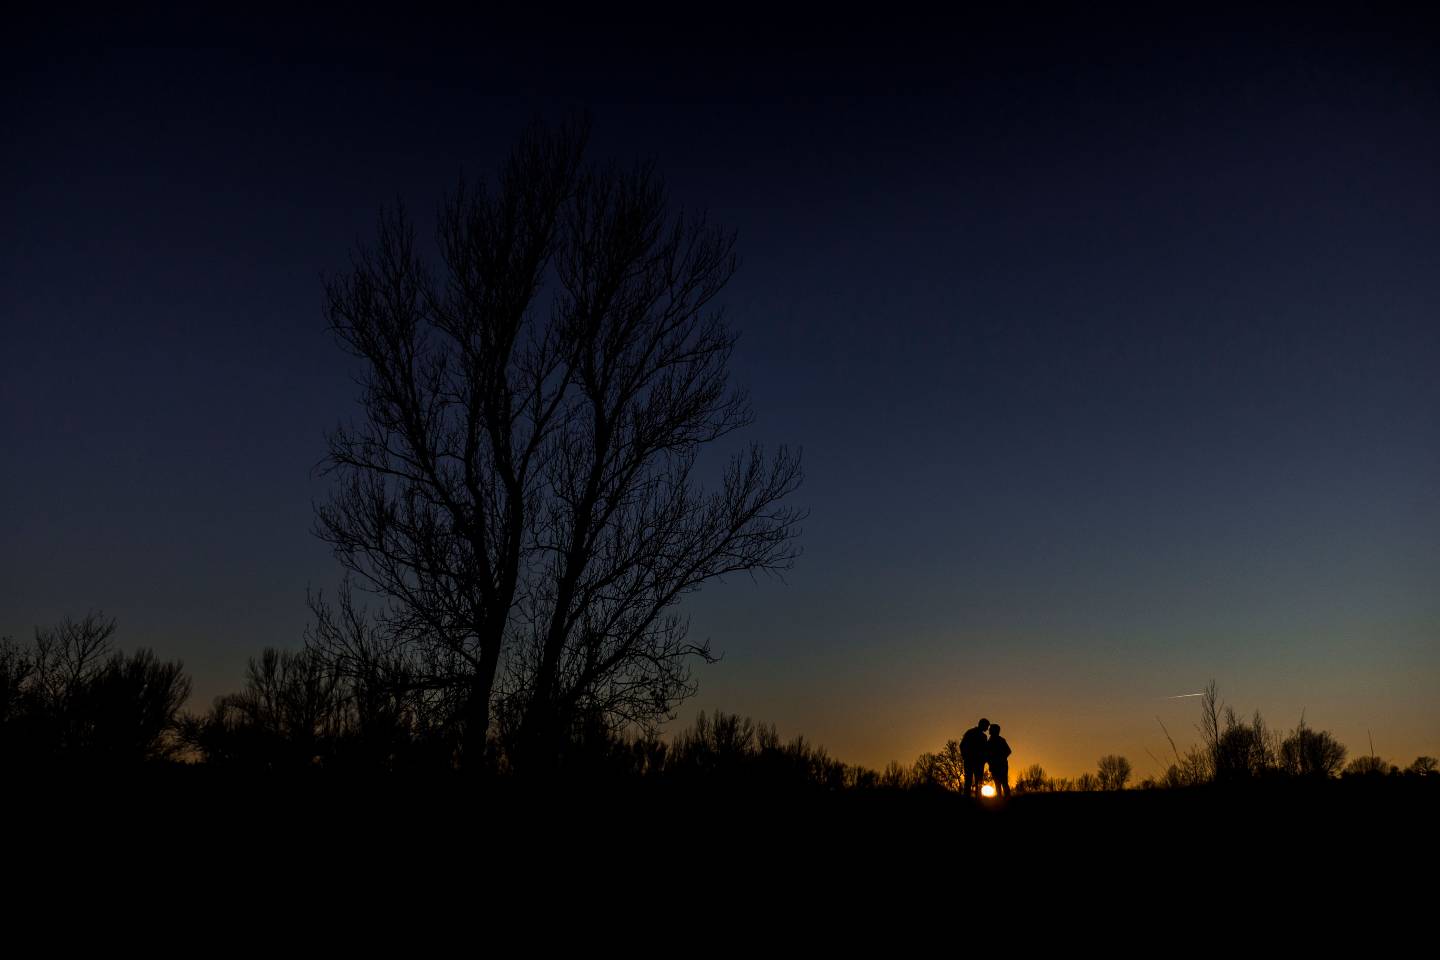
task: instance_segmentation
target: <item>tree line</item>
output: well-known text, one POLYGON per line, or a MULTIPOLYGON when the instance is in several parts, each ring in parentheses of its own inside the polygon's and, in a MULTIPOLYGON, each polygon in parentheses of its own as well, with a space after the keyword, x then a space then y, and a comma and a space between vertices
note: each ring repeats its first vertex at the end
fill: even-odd
MULTIPOLYGON (((115 646, 116 619, 92 613, 37 630, 31 643, 0 638, 0 760, 8 769, 42 766, 119 769, 182 763, 253 774, 348 770, 397 775, 468 770, 453 703, 410 676, 403 658, 377 657, 363 665, 341 664, 320 637, 341 625, 321 621, 298 651, 269 648, 249 661, 240 690, 217 697, 206 712, 185 711, 192 685, 179 660, 163 660, 144 647, 127 654, 115 646)), ((959 792, 964 769, 956 739, 907 765, 894 761, 879 771, 841 761, 802 736, 784 741, 774 726, 722 712, 701 715, 669 739, 650 728, 619 732, 600 712, 570 729, 552 772, 587 782, 655 780, 678 783, 810 789, 831 792, 870 790, 959 792)), ((1199 743, 1182 752, 1166 730, 1174 757, 1161 774, 1133 783, 1140 788, 1176 788, 1293 779, 1437 775, 1436 759, 1422 755, 1405 769, 1371 754, 1352 757, 1333 735, 1300 722, 1287 733, 1270 729, 1258 711, 1246 719, 1222 703, 1213 683, 1200 702, 1199 743)), ((1100 757, 1096 770, 1073 778, 1050 777, 1038 764, 1020 770, 1013 785, 1016 794, 1119 790, 1132 786, 1132 765, 1122 756, 1100 757)), ((517 774, 512 758, 519 738, 507 740, 501 727, 478 773, 496 778, 517 774)))
POLYGON ((66 619, 56 626, 37 629, 31 644, 0 637, 0 751, 8 768, 59 761, 80 765, 129 766, 177 757, 184 750, 180 711, 190 694, 191 682, 179 661, 162 661, 149 649, 141 648, 127 655, 114 647, 115 620, 93 612, 80 620, 66 619))

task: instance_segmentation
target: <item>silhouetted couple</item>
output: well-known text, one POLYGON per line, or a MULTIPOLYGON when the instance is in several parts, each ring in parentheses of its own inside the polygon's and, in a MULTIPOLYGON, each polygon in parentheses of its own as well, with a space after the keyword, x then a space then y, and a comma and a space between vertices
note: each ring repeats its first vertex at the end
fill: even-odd
POLYGON ((1012 750, 1000 733, 1000 726, 982 717, 975 727, 967 731, 961 739, 960 747, 964 769, 964 791, 966 796, 977 796, 985 776, 985 770, 987 763, 997 791, 1008 797, 1010 793, 1008 774, 1008 759, 1012 750))

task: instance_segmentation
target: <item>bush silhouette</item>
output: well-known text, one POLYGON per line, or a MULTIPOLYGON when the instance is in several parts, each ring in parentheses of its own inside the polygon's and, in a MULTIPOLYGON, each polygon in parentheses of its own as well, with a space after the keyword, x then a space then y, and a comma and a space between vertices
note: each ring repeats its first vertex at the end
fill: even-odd
POLYGON ((212 763, 271 769, 302 769, 330 757, 345 720, 338 682, 327 673, 320 658, 305 651, 293 652, 266 647, 259 658, 250 658, 243 691, 217 698, 208 715, 187 725, 186 738, 212 763))
POLYGON ((178 713, 192 688, 180 661, 163 661, 144 647, 128 655, 113 648, 116 621, 94 611, 79 620, 67 618, 51 628, 38 628, 32 645, 22 645, 8 639, 0 641, 0 752, 9 762, 96 766, 132 765, 174 757, 180 747, 178 713))
POLYGON ((1346 777, 1379 777, 1398 772, 1396 768, 1378 756, 1370 755, 1363 755, 1355 758, 1346 766, 1343 772, 1346 777))
POLYGON ((1016 783, 1016 792, 1021 793, 1028 793, 1041 792, 1052 788, 1052 784, 1048 781, 1046 772, 1042 766, 1034 763, 1023 771, 1016 783))
POLYGON ((1101 790, 1122 790, 1132 774, 1131 764, 1124 757, 1116 755, 1108 755, 1101 758, 1098 763, 1097 779, 1101 790))
POLYGON ((1327 731, 1316 731, 1306 727, 1303 718, 1295 730, 1281 742, 1279 753, 1279 765, 1284 772, 1292 776, 1328 778, 1339 774, 1343 766, 1347 750, 1327 731))
POLYGON ((1434 776, 1440 771, 1440 766, 1435 758, 1427 756, 1420 756, 1404 771, 1407 776, 1425 777, 1434 776))

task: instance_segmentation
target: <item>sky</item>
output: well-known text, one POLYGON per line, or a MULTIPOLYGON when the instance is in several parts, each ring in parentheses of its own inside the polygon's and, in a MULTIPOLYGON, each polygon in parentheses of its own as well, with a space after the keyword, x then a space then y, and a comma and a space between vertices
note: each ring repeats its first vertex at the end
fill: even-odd
POLYGON ((0 634, 27 639, 35 627, 98 608, 119 619, 118 643, 182 659, 195 679, 194 710, 238 686, 248 656, 302 641, 308 590, 334 590, 341 570, 310 530, 325 431, 357 411, 352 367, 324 328, 321 278, 343 271, 384 205, 403 203, 425 225, 459 176, 492 172, 524 126, 589 111, 596 160, 654 159, 674 201, 736 231, 741 267, 723 297, 738 340, 731 371, 758 414, 744 440, 802 448, 803 555, 784 578, 713 583, 685 602, 693 633, 723 652, 675 723, 718 709, 750 715, 873 768, 938 748, 984 716, 1003 724, 1016 766, 1074 776, 1114 752, 1150 776, 1169 758, 1162 722, 1182 747, 1195 738, 1196 701, 1165 699, 1217 683, 1223 700, 1285 729, 1300 719, 1401 764, 1440 751, 1440 32, 1425 15, 1375 10, 1283 16, 977 15, 886 23, 735 20, 709 30, 656 21, 227 16, 160 7, 142 17, 19 13, 5 40, 0 109, 0 634))

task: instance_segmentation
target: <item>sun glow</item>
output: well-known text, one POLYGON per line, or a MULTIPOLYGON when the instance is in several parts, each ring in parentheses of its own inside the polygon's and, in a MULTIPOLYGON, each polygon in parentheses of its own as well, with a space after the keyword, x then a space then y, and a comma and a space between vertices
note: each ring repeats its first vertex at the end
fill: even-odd
POLYGON ((992 798, 996 796, 997 792, 996 788, 993 784, 987 783, 982 786, 980 792, 983 797, 992 798))

